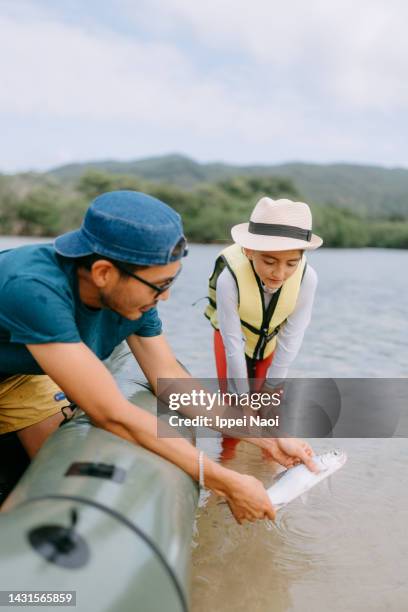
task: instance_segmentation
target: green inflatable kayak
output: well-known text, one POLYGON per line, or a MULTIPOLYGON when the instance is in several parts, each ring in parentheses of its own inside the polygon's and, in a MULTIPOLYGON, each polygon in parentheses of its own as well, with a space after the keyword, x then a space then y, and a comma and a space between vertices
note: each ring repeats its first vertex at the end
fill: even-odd
MULTIPOLYGON (((16 591, 75 591, 76 611, 81 612, 157 612, 161 610, 176 612, 188 610, 189 573, 192 532, 198 495, 197 487, 191 478, 176 466, 147 450, 91 425, 84 414, 78 409, 73 418, 50 437, 8 498, 5 511, 0 514, 0 560, 1 590, 16 591)), ((156 399, 149 389, 133 358, 122 348, 115 352, 107 363, 125 395, 134 403, 153 413, 156 408, 156 399)))

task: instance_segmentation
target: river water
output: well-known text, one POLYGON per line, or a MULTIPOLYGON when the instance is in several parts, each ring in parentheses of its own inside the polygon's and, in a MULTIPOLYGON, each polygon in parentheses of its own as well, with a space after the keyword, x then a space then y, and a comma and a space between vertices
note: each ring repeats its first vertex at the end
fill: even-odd
MULTIPOLYGON (((260 522, 238 526, 227 507, 213 496, 203 498, 198 509, 193 550, 192 585, 192 612, 310 612, 386 612, 403 612, 408 609, 408 485, 408 444, 406 439, 342 439, 337 441, 309 440, 318 453, 336 445, 348 452, 349 459, 344 468, 332 478, 331 490, 323 484, 311 490, 305 503, 299 499, 280 512, 275 524, 260 522)), ((312 321, 290 375, 294 377, 408 377, 408 286, 406 280, 408 251, 371 249, 353 250, 321 249, 308 258, 318 274, 319 281, 312 321)), ((202 314, 206 302, 192 303, 206 294, 207 281, 219 246, 193 245, 189 256, 183 263, 184 269, 168 301, 159 305, 165 331, 177 355, 195 376, 215 376, 210 325, 202 314)), ((225 466, 257 476, 268 486, 273 481, 277 466, 264 458, 258 450, 241 441, 233 458, 225 461, 225 466)), ((221 447, 220 438, 200 440, 200 445, 214 458, 219 458, 221 447)), ((2 238, 0 248, 16 246, 26 240, 2 238)))

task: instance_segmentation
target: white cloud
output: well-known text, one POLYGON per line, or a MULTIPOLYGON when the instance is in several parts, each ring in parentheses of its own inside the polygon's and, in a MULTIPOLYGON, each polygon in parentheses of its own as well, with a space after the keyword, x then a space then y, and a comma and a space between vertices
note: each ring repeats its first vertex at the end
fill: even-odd
POLYGON ((124 117, 151 118, 155 108, 160 106, 171 116, 173 102, 178 96, 188 73, 188 67, 180 54, 173 47, 124 41, 112 35, 97 36, 89 34, 76 27, 55 23, 21 23, 8 19, 1 19, 0 26, 3 33, 0 44, 0 67, 4 88, 0 103, 0 110, 4 112, 14 112, 98 118, 124 117), (167 107, 163 102, 170 84, 174 87, 174 98, 170 94, 167 107))
POLYGON ((0 101, 0 112, 27 115, 89 119, 93 120, 114 119, 179 125, 198 134, 214 130, 237 134, 256 141, 263 140, 266 129, 269 136, 293 119, 287 101, 291 96, 284 92, 272 103, 255 92, 245 92, 245 79, 203 77, 191 61, 171 44, 136 42, 111 34, 88 33, 79 28, 49 21, 21 23, 11 18, 2 18, 0 28, 4 32, 0 44, 0 67, 4 88, 0 101))
MULTIPOLYGON (((0 20, 0 67, 2 78, 0 117, 21 118, 35 136, 41 132, 41 139, 24 148, 28 158, 38 149, 38 164, 50 165, 68 157, 74 159, 133 156, 169 151, 182 151, 202 159, 227 159, 238 162, 275 161, 292 159, 381 161, 376 130, 396 134, 394 155, 389 149, 384 163, 406 160, 399 121, 408 105, 408 92, 405 75, 408 52, 408 38, 404 33, 408 7, 402 0, 316 1, 288 0, 284 3, 259 0, 208 0, 204 3, 193 3, 189 0, 122 0, 117 7, 129 23, 125 33, 115 32, 96 18, 89 30, 89 20, 64 21, 57 11, 37 10, 33 4, 3 2, 0 20), (61 140, 35 128, 36 123, 61 128, 61 140), (106 139, 94 135, 106 129, 106 139), (392 126, 384 118, 392 118, 392 126)), ((13 134, 19 132, 11 122, 1 134, 9 133, 9 145, 4 139, 2 167, 14 165, 21 154, 13 134)))
MULTIPOLYGON (((282 2, 262 0, 207 0, 199 4, 186 0, 150 0, 144 6, 145 23, 151 14, 160 11, 161 20, 150 20, 159 31, 169 34, 172 30, 178 33, 182 24, 207 48, 241 55, 258 70, 267 68, 280 79, 280 86, 290 91, 296 90, 295 78, 308 79, 317 100, 322 96, 329 98, 332 105, 353 110, 367 109, 390 110, 408 108, 408 89, 405 76, 408 57, 408 39, 406 32, 408 5, 404 0, 325 0, 289 0, 282 2)), ((136 11, 131 3, 127 3, 128 11, 140 19, 140 7, 136 11)))

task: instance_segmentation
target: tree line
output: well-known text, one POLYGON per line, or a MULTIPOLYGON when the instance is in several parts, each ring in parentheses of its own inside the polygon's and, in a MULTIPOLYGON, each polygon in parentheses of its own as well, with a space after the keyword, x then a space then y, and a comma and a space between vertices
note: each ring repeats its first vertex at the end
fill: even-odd
MULTIPOLYGON (((0 177, 0 233, 4 235, 54 236, 79 226, 90 200, 104 192, 119 189, 128 189, 146 192, 166 202, 181 214, 188 239, 193 242, 209 243, 230 241, 230 229, 232 225, 246 221, 257 200, 265 194, 273 198, 287 197, 293 200, 304 200, 292 180, 285 178, 261 176, 240 176, 213 183, 201 183, 188 190, 169 183, 147 181, 138 177, 88 170, 75 183, 66 185, 53 180, 34 181, 29 187, 19 188, 18 183, 8 181, 6 177, 0 177)), ((408 220, 396 215, 381 218, 373 217, 330 204, 318 205, 309 202, 313 215, 313 231, 322 236, 326 247, 367 247, 408 248, 408 220)))

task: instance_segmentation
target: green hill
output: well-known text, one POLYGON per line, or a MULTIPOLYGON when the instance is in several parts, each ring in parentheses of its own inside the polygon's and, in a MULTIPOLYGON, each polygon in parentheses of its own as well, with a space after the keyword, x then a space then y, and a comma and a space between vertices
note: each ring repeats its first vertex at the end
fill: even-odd
POLYGON ((147 192, 170 204, 182 215, 186 234, 191 241, 209 242, 230 240, 230 227, 248 218, 255 203, 261 196, 268 195, 273 198, 288 197, 293 200, 304 200, 312 206, 314 231, 323 236, 325 247, 371 247, 408 248, 408 170, 341 164, 325 165, 294 163, 271 166, 236 166, 219 163, 202 164, 178 154, 129 162, 111 161, 69 165, 54 169, 47 173, 28 173, 9 176, 0 174, 0 234, 51 236, 78 227, 89 202, 100 193, 117 189, 130 189, 147 192))
POLYGON ((353 210, 358 213, 376 217, 408 218, 408 170, 400 168, 389 168, 348 164, 317 164, 291 163, 268 166, 264 165, 238 166, 221 163, 200 163, 186 157, 175 154, 127 162, 113 161, 103 161, 66 165, 52 170, 47 174, 65 183, 74 183, 85 171, 92 169, 117 174, 139 177, 149 181, 170 183, 189 189, 200 183, 208 182, 213 183, 236 176, 258 176, 285 177, 291 179, 300 194, 310 203, 323 204, 328 203, 353 210))

